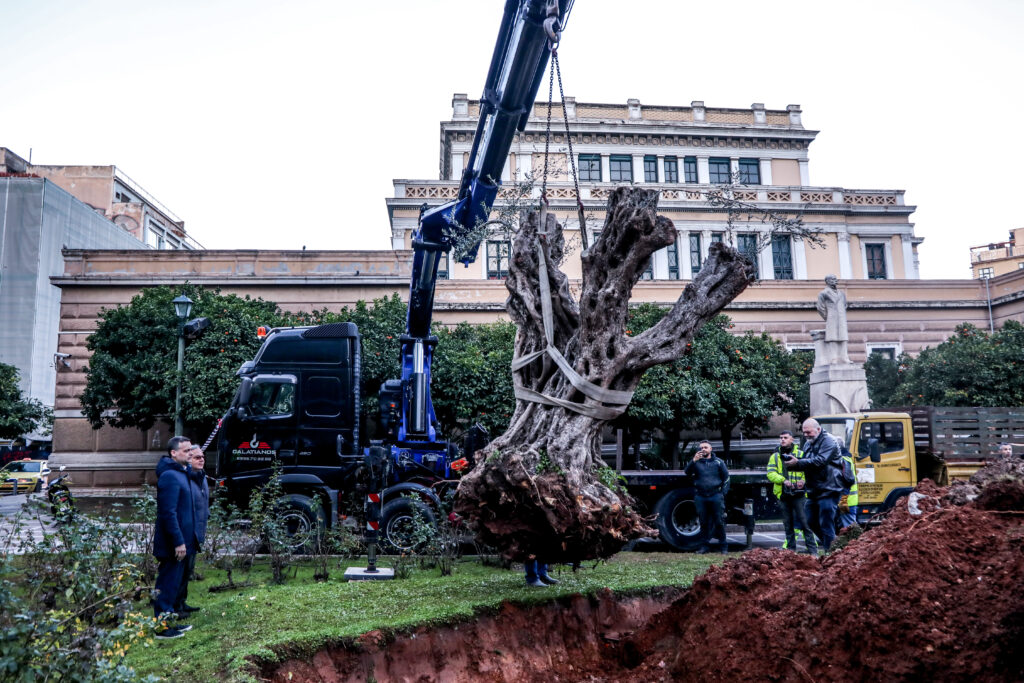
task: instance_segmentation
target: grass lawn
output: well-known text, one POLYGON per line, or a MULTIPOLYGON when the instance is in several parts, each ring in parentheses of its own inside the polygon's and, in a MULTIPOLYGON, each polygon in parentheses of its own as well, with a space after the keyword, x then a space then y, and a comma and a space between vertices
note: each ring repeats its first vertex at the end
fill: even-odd
MULTIPOLYGON (((662 553, 624 553, 596 566, 589 562, 575 574, 566 568, 554 574, 562 580, 560 585, 541 589, 525 587, 522 571, 508 571, 480 565, 473 557, 462 560, 451 577, 441 577, 438 569, 414 570, 409 579, 391 581, 343 582, 344 568, 334 569, 329 582, 317 583, 311 580, 312 568, 300 566, 297 577, 280 586, 270 584, 267 567, 256 567, 248 578, 259 585, 235 591, 209 593, 207 588, 224 582, 223 573, 199 565, 205 580, 190 584, 190 603, 202 609, 187 621, 195 627, 182 638, 134 647, 127 663, 141 673, 155 674, 171 681, 255 680, 245 674, 246 656, 275 659, 274 649, 287 644, 290 653, 314 653, 327 644, 375 629, 395 630, 425 623, 443 623, 468 618, 480 609, 494 608, 506 601, 529 604, 578 593, 590 594, 606 587, 618 592, 637 594, 657 586, 686 586, 710 565, 722 560, 722 556, 662 553)), ((349 562, 347 566, 365 566, 365 560, 349 562)))

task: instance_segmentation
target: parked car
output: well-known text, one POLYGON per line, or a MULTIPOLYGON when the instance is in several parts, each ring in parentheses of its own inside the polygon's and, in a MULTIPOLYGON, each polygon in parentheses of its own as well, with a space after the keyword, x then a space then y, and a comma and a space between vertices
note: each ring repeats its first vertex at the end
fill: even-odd
POLYGON ((18 492, 38 492, 42 490, 46 477, 50 472, 47 461, 30 459, 26 458, 8 463, 0 471, 0 492, 14 492, 16 479, 18 492))

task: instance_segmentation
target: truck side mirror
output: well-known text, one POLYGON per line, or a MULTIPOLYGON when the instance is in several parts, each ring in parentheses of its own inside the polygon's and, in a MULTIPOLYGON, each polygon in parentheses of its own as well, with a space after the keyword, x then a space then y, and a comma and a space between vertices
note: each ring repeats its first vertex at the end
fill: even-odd
POLYGON ((880 444, 878 439, 873 439, 869 439, 868 445, 869 455, 871 462, 876 463, 881 462, 880 451, 880 444))
POLYGON ((252 387, 252 378, 243 378, 240 387, 239 391, 238 406, 241 408, 247 406, 251 397, 252 387))

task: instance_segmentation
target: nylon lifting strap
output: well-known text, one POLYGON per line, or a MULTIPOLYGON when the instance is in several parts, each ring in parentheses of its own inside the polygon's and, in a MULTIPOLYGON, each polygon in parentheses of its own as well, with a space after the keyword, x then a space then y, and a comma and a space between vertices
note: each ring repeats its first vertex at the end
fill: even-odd
MULTIPOLYGON (((611 420, 625 412, 634 392, 605 389, 590 382, 577 373, 553 344, 553 320, 550 287, 545 255, 542 243, 538 242, 537 247, 539 283, 540 287, 542 316, 546 344, 545 348, 514 359, 511 366, 513 372, 514 394, 518 399, 545 405, 560 407, 594 419, 611 420), (550 356, 572 386, 589 398, 608 405, 581 404, 545 394, 524 387, 517 371, 544 355, 550 356)), ((542 207, 540 220, 546 220, 546 212, 542 207)), ((539 233, 543 239, 547 233, 539 233)))
POLYGON ((543 243, 546 237, 548 203, 547 194, 548 164, 551 135, 551 122, 554 78, 557 73, 568 147, 568 154, 575 190, 581 237, 584 249, 588 248, 584 209, 581 201, 563 88, 557 52, 557 41, 553 35, 549 46, 551 53, 551 68, 549 80, 549 93, 545 137, 544 166, 541 189, 539 241, 537 245, 538 269, 542 317, 546 344, 545 348, 514 359, 511 366, 513 372, 514 394, 517 399, 550 406, 560 407, 595 419, 610 420, 622 414, 628 407, 634 392, 605 389, 595 385, 578 374, 553 344, 553 320, 550 285, 543 243), (518 371, 546 354, 551 358, 573 387, 589 398, 604 405, 572 402, 524 387, 518 371))

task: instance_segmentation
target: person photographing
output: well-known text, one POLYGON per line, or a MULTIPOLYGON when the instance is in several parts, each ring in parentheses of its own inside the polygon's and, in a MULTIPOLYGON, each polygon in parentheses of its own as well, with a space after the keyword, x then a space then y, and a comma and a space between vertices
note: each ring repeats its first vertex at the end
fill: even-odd
POLYGON ((844 489, 840 478, 844 467, 839 445, 831 434, 823 430, 817 420, 809 419, 802 424, 802 432, 805 438, 804 453, 803 457, 798 459, 791 454, 783 459, 788 470, 805 473, 807 493, 807 516, 808 524, 822 543, 823 548, 827 551, 835 539, 836 519, 838 504, 844 489))
POLYGON ((710 442, 705 440, 700 442, 698 450, 685 470, 685 474, 692 479, 695 490, 694 500, 699 515, 702 546, 698 553, 703 554, 710 552, 710 541, 712 537, 718 540, 720 553, 729 553, 725 529, 725 496, 728 492, 730 477, 725 463, 714 454, 710 442))

